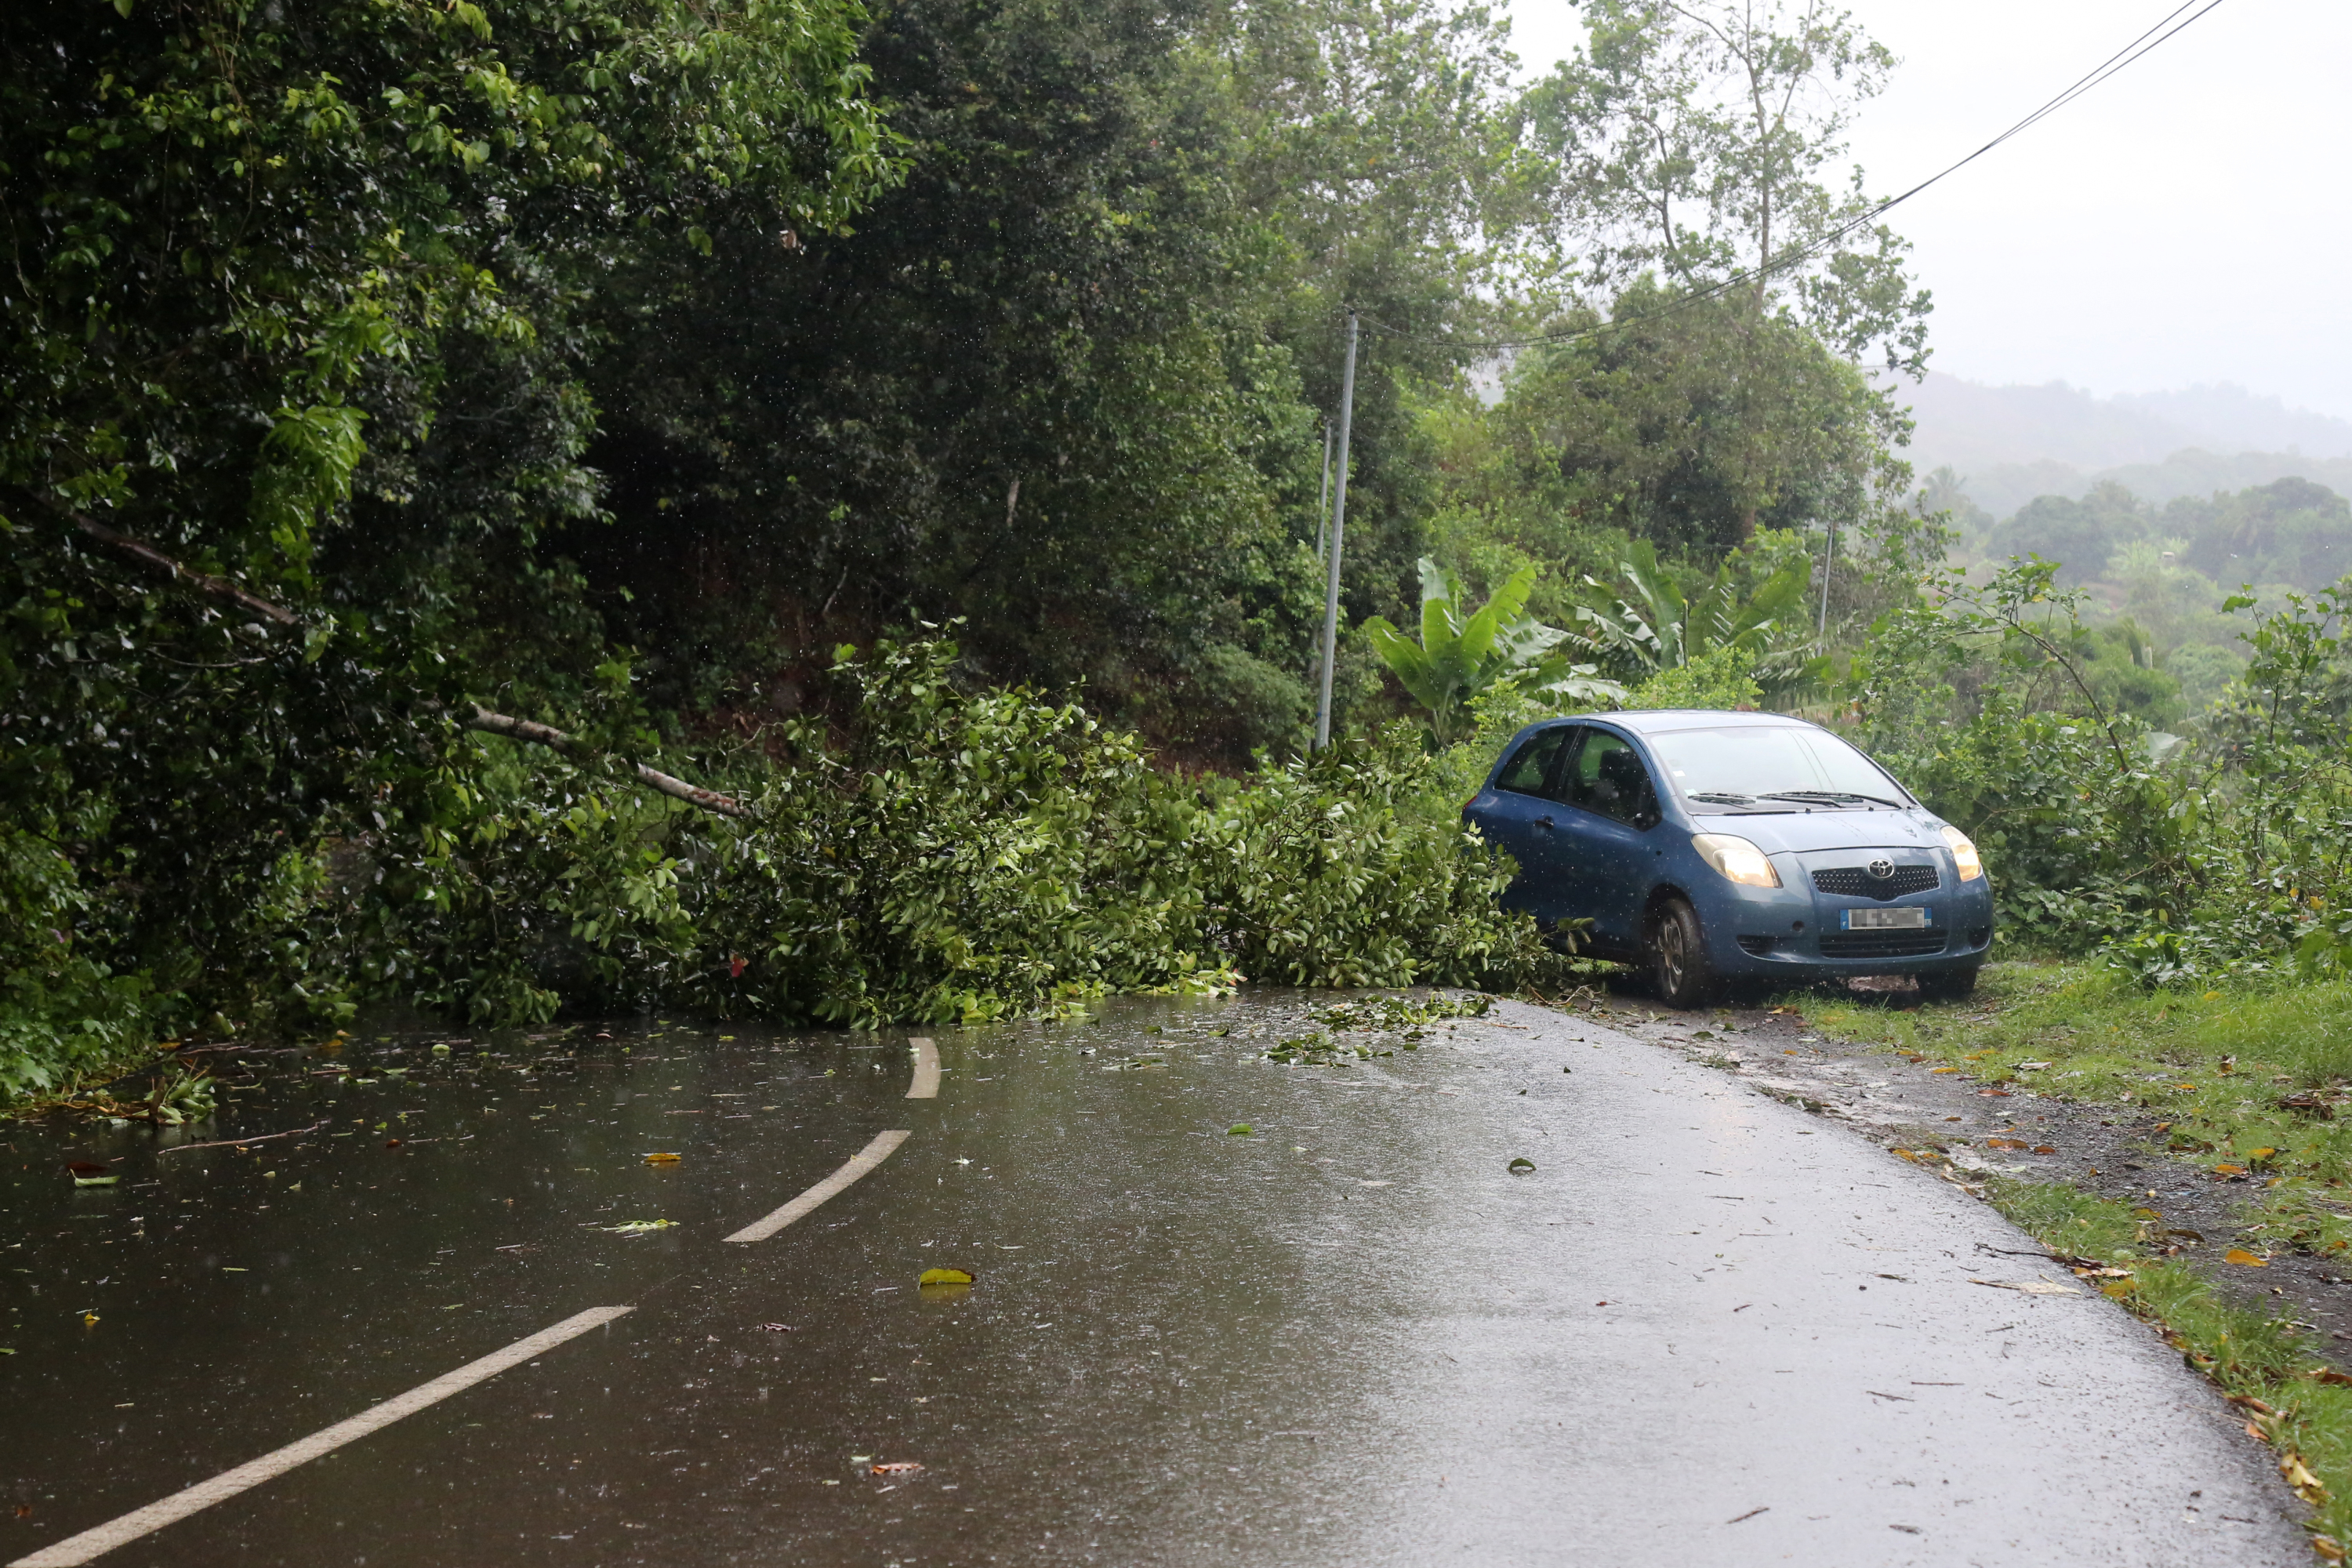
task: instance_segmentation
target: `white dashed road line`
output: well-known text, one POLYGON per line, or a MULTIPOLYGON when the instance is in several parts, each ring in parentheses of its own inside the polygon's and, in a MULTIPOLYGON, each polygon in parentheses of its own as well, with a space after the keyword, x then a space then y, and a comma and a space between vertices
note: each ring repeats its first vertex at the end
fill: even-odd
POLYGON ((627 1307, 604 1307, 586 1310, 337 1424, 172 1496, 15 1560, 7 1568, 72 1568, 243 1492, 425 1408, 634 1310, 627 1307))
POLYGON ((939 1092, 940 1075, 940 1065, 934 1041, 927 1037, 913 1037, 908 1041, 916 1058, 912 1082, 905 1099, 937 1099, 939 1092))
POLYGON ((758 1242, 771 1237, 842 1192, 874 1169, 910 1136, 909 1131, 899 1130, 881 1132, 869 1144, 834 1173, 762 1219, 724 1238, 729 1243, 758 1242))

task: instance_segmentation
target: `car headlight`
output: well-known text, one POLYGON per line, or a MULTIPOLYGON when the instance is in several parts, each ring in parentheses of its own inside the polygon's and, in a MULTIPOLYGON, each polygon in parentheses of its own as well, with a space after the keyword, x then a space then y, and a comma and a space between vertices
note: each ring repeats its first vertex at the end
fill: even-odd
POLYGON ((1984 875, 1984 868, 1979 853, 1973 842, 1958 829, 1948 825, 1941 828, 1941 836, 1954 857, 1959 879, 1964 882, 1980 878, 1984 875))
POLYGON ((1693 836, 1692 846, 1715 870, 1734 883, 1776 889, 1783 884, 1770 859, 1753 843, 1744 838, 1727 835, 1701 834, 1693 836))

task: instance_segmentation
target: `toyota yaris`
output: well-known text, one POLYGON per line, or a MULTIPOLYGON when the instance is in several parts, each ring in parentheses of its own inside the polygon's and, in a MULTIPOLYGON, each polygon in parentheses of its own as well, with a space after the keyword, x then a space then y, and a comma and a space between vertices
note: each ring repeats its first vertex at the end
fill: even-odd
POLYGON ((1864 975, 1914 975, 1925 995, 1952 999, 1970 993, 1991 941, 1994 909, 1988 878, 1971 840, 1934 815, 1863 753, 1821 727, 1780 715, 1671 710, 1544 721, 1516 734, 1463 816, 1520 867, 1504 901, 1550 926, 1588 920, 1582 950, 1647 967, 1659 997, 1675 1008, 1706 1005, 1729 983, 1759 986, 1864 975))

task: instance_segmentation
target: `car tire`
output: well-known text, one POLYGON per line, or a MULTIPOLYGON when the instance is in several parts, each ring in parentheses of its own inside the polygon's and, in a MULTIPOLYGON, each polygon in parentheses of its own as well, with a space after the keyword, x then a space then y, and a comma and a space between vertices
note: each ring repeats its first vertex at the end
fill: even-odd
POLYGON ((1919 995, 1923 1001, 1956 1002, 1969 999, 1976 990, 1979 971, 1979 966, 1919 974, 1915 977, 1919 995))
POLYGON ((1667 1005, 1681 1011, 1704 1007, 1715 1001, 1721 985, 1707 958, 1701 924, 1696 910, 1685 900, 1671 897, 1654 909, 1648 924, 1644 952, 1654 993, 1667 1005))

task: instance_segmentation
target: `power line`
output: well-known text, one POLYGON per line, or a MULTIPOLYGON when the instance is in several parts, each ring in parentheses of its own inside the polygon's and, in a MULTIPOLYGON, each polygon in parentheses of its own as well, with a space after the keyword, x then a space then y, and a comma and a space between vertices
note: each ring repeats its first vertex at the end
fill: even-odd
POLYGON ((1730 290, 1807 261, 2016 136, 2113 77, 2219 7, 2224 0, 2212 0, 2166 31, 2196 0, 2185 2, 2043 104, 1979 148, 1900 194, 1881 202, 1828 233, 1752 268, 1738 270, 1685 295, 1664 309, 1590 327, 1515 340, 1467 340, 1410 333, 1362 317, 1363 327, 1390 338, 1469 349, 1515 349, 1572 342, 1670 316, 1730 290))

